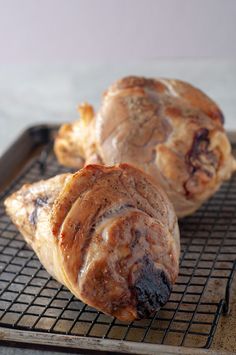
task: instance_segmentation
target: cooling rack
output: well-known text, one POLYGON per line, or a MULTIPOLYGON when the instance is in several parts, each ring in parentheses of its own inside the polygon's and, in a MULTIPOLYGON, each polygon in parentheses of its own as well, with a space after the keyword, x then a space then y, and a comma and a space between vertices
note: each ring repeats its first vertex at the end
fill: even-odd
POLYGON ((19 151, 17 163, 23 165, 12 182, 5 187, 0 196, 0 340, 7 342, 31 343, 37 345, 43 345, 81 349, 92 349, 135 353, 152 354, 160 350, 164 353, 185 353, 189 347, 196 350, 195 354, 201 354, 200 348, 210 348, 220 318, 230 311, 230 291, 235 268, 236 250, 236 179, 235 175, 205 204, 195 214, 180 221, 181 245, 180 273, 167 304, 150 319, 125 323, 104 314, 84 304, 73 296, 66 288, 55 281, 44 269, 34 253, 26 244, 18 231, 5 214, 3 203, 6 196, 19 188, 26 182, 34 182, 42 178, 48 178, 68 170, 58 165, 52 150, 52 138, 55 128, 38 126, 26 131, 0 162, 1 173, 7 169, 6 176, 9 181, 9 170, 13 171, 13 166, 9 165, 12 160, 16 166, 16 159, 12 155, 15 150, 19 151))

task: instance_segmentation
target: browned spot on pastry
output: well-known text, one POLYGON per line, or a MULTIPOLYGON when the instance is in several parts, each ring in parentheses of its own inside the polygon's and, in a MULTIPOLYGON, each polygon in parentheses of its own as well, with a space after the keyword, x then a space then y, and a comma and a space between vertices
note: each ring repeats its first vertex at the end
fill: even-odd
POLYGON ((170 118, 174 118, 181 117, 182 113, 181 109, 179 107, 173 106, 167 106, 165 110, 165 113, 166 115, 172 117, 170 118))
POLYGON ((171 291, 171 285, 169 280, 166 274, 163 270, 156 268, 152 260, 145 256, 142 261, 138 269, 135 273, 135 280, 131 288, 137 303, 136 304, 138 318, 145 318, 151 315, 166 303, 169 298, 171 291))

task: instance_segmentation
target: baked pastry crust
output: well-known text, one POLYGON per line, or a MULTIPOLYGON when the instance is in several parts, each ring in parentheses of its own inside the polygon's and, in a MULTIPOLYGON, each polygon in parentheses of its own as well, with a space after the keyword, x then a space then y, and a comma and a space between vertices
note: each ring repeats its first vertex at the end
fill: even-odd
POLYGON ((26 185, 9 197, 5 202, 7 212, 26 240, 30 244, 49 273, 68 288, 77 297, 86 303, 100 310, 121 320, 126 321, 147 317, 167 302, 173 285, 177 277, 179 268, 179 232, 176 215, 173 208, 164 191, 147 175, 138 169, 125 164, 113 167, 107 167, 96 165, 88 165, 77 173, 60 175, 53 178, 30 185, 26 185))
MULTIPOLYGON (((179 80, 161 79, 156 80, 137 77, 127 77, 118 81, 105 92, 101 106, 96 116, 94 115, 89 124, 82 127, 83 115, 80 123, 73 124, 69 127, 77 126, 79 131, 89 133, 90 140, 77 140, 78 145, 88 144, 93 147, 91 155, 91 148, 86 150, 82 155, 85 162, 96 161, 109 165, 124 162, 134 165, 151 175, 163 186, 174 206, 178 217, 182 217, 192 213, 196 210, 219 188, 223 181, 229 179, 236 166, 235 160, 231 153, 231 146, 223 128, 224 118, 220 109, 210 98, 198 89, 189 84, 179 80)), ((71 151, 67 151, 67 157, 62 159, 60 147, 62 141, 67 139, 62 133, 62 128, 56 141, 56 154, 63 165, 72 166, 69 161, 72 157, 71 151)), ((72 133, 71 140, 75 140, 72 133)))

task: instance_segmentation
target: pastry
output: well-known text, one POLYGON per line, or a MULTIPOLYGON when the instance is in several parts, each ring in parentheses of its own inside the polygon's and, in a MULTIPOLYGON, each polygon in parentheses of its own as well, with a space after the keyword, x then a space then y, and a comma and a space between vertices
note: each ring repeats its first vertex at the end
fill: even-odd
POLYGON ((114 316, 123 321, 128 321, 148 317, 168 301, 172 287, 178 275, 180 246, 177 219, 173 207, 162 188, 141 170, 126 164, 111 167, 96 165, 88 165, 75 174, 63 174, 44 181, 26 185, 6 199, 5 204, 7 213, 18 228, 27 242, 33 249, 48 272, 82 301, 109 315, 114 316))
POLYGON ((222 182, 228 179, 236 168, 236 164, 231 152, 231 146, 223 127, 224 119, 222 112, 216 104, 201 91, 189 84, 179 80, 161 79, 149 79, 138 77, 127 77, 118 81, 105 92, 100 109, 95 116, 90 105, 84 105, 81 110, 81 119, 74 123, 61 127, 55 143, 55 153, 62 164, 76 168, 81 167, 77 162, 76 154, 80 155, 84 163, 97 162, 109 165, 125 162, 136 166, 152 176, 160 183, 167 193, 174 206, 178 217, 182 217, 192 213, 196 210, 221 186, 222 182), (86 115, 86 106, 91 115, 86 115), (73 144, 77 147, 74 151, 73 144))

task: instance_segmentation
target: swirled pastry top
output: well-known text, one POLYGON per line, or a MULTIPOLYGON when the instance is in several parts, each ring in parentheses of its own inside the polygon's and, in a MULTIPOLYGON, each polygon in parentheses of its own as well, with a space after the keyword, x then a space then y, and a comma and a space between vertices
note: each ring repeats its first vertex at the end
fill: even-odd
MULTIPOLYGON (((149 79, 137 77, 127 77, 118 81, 105 92, 100 108, 96 116, 92 114, 88 124, 82 127, 83 115, 80 125, 71 125, 73 129, 77 126, 82 139, 76 139, 77 145, 85 147, 83 156, 85 162, 98 161, 108 165, 124 162, 135 165, 151 175, 164 187, 174 205, 178 216, 184 216, 194 211, 219 188, 222 182, 230 177, 236 166, 235 161, 231 153, 231 147, 223 127, 224 116, 218 106, 205 94, 191 85, 180 80, 160 79, 149 79), (87 139, 83 139, 89 130, 93 144, 87 139)), ((62 146, 67 140, 64 134, 60 135, 56 145, 62 146)), ((74 156, 67 144, 67 157, 74 156)), ((67 159, 61 158, 62 163, 67 164, 67 159)), ((57 155, 60 159, 61 155, 58 148, 57 155)), ((70 138, 76 135, 69 134, 70 138)))

